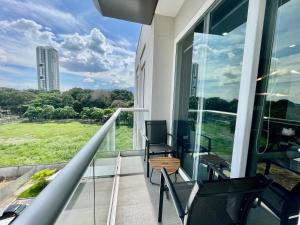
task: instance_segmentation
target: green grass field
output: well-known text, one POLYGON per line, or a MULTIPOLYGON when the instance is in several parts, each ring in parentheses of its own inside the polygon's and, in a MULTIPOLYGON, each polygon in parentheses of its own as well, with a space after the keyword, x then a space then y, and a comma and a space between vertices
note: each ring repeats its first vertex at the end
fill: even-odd
MULTIPOLYGON (((100 128, 100 124, 87 124, 76 121, 70 121, 66 122, 60 121, 50 121, 48 122, 31 122, 15 123, 0 125, 0 166, 23 165, 45 164, 49 163, 66 162, 70 160, 86 143, 96 132, 100 128)), ((132 128, 125 126, 121 126, 116 129, 116 144, 117 150, 125 150, 132 149, 132 128)))
MULTIPOLYGON (((215 123, 213 122, 208 122, 203 124, 203 131, 202 129, 203 134, 211 138, 212 140, 212 151, 217 154, 226 155, 230 155, 232 154, 233 142, 234 134, 230 132, 230 128, 229 125, 215 123)), ((206 139, 203 141, 207 141, 206 139)))

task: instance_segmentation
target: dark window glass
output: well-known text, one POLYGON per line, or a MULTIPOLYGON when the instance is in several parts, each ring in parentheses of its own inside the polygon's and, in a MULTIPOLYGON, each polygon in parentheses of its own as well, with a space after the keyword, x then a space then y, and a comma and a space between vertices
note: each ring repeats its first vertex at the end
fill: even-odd
POLYGON ((268 1, 263 37, 262 49, 257 84, 254 117, 253 121, 249 156, 250 160, 248 174, 254 174, 258 171, 268 173, 278 183, 290 191, 300 180, 300 79, 300 28, 299 24, 300 18, 300 0, 278 1, 268 1))

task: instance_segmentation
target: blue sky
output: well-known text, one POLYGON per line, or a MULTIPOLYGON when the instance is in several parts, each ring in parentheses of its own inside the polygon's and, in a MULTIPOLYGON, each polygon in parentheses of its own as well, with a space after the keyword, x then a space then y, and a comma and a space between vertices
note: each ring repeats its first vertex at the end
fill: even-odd
POLYGON ((61 89, 65 90, 75 87, 79 87, 97 89, 132 88, 134 84, 134 61, 136 45, 138 40, 140 29, 140 25, 115 19, 104 17, 96 10, 92 0, 29 0, 0 0, 0 86, 11 87, 19 89, 37 88, 35 47, 38 45, 50 45, 54 47, 59 51, 60 59, 60 79, 61 89))

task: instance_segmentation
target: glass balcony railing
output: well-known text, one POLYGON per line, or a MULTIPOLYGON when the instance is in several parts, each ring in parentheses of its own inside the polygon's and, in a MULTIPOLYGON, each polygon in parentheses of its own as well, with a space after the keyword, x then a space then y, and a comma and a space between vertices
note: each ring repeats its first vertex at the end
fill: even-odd
POLYGON ((118 171, 118 167, 121 154, 142 154, 144 122, 147 118, 148 114, 146 109, 130 109, 120 108, 114 113, 93 137, 88 142, 74 158, 61 170, 57 176, 39 195, 33 202, 13 223, 13 225, 48 225, 52 224, 61 225, 88 224, 93 225, 104 224, 108 224, 113 215, 112 208, 116 184, 116 179, 118 171))

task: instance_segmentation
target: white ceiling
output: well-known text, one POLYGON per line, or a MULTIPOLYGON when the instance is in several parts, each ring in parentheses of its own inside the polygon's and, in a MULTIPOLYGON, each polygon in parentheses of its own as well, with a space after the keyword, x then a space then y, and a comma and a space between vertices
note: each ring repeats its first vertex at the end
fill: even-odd
POLYGON ((172 17, 174 17, 176 16, 178 12, 185 0, 159 0, 157 5, 155 13, 161 15, 172 17))

